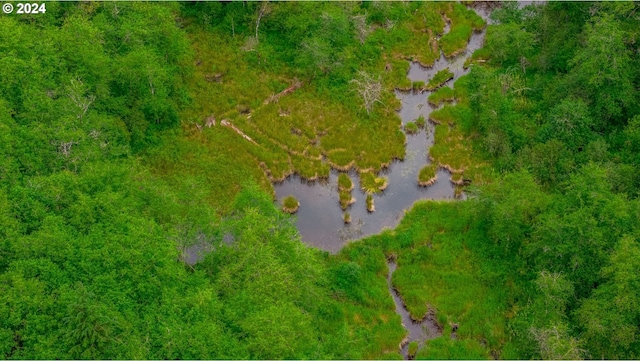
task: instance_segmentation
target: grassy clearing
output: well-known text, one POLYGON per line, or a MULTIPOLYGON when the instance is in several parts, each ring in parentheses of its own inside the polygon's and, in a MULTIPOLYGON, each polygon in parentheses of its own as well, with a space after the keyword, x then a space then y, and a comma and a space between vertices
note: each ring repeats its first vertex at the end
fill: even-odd
MULTIPOLYGON (((199 141, 214 134, 223 143, 202 151, 206 153, 222 151, 226 154, 241 154, 248 164, 256 165, 271 181, 278 181, 293 173, 310 180, 328 176, 330 165, 343 171, 354 167, 360 171, 378 171, 396 158, 402 159, 404 155, 405 134, 399 128, 400 121, 396 113, 399 103, 392 91, 397 86, 412 86, 406 75, 409 64, 404 60, 408 57, 430 66, 438 56, 440 50, 435 37, 443 32, 444 24, 441 14, 446 14, 453 24, 466 23, 478 26, 461 6, 442 3, 411 4, 411 11, 404 20, 388 28, 378 28, 367 38, 368 47, 380 48, 363 68, 374 75, 381 75, 384 89, 381 100, 370 115, 364 115, 358 104, 360 100, 355 92, 344 92, 339 96, 328 94, 310 80, 300 80, 284 74, 290 73, 284 66, 277 66, 277 72, 270 72, 268 67, 255 67, 255 53, 241 50, 245 39, 228 35, 216 36, 210 32, 187 27, 195 56, 194 76, 186 81, 194 105, 182 114, 183 126, 187 133, 200 132, 208 135, 189 137, 193 141, 199 141), (253 140, 255 144, 245 141, 241 136, 219 126, 203 127, 207 119, 227 120, 253 140), (296 83, 303 83, 295 91, 279 98, 277 102, 265 102, 273 96, 296 83), (326 164, 320 159, 326 156, 326 164)), ((413 125, 409 125, 408 131, 413 131, 413 125)))
POLYGON ((370 194, 374 193, 378 193, 384 190, 388 186, 388 182, 387 178, 383 177, 376 177, 375 173, 369 172, 362 172, 360 176, 361 189, 370 194))
POLYGON ((445 16, 451 21, 451 30, 440 39, 439 44, 446 57, 453 57, 465 51, 468 42, 474 30, 478 31, 483 28, 485 24, 483 19, 472 10, 459 3, 448 3, 445 12, 445 16))
MULTIPOLYGON (((341 98, 329 97, 318 92, 318 88, 308 83, 274 102, 264 102, 297 81, 282 75, 259 70, 250 66, 249 54, 241 50, 241 43, 228 37, 218 37, 206 32, 195 31, 189 35, 196 54, 195 74, 189 81, 190 94, 195 104, 183 114, 185 128, 196 129, 205 133, 227 131, 218 126, 202 128, 206 119, 227 120, 257 143, 248 147, 238 145, 245 141, 238 135, 225 140, 225 146, 228 152, 249 152, 253 164, 257 163, 271 181, 278 181, 295 172, 304 178, 311 180, 328 176, 330 165, 346 170, 352 166, 362 169, 378 170, 395 158, 401 158, 404 153, 404 134, 398 130, 400 122, 395 110, 398 104, 392 92, 393 88, 390 84, 371 115, 363 117, 359 108, 350 105, 360 102, 356 94, 347 94, 341 98), (353 139, 355 134, 368 141, 353 139), (321 159, 324 154, 328 160, 326 164, 321 159)), ((395 66, 405 79, 406 64, 395 66)), ((390 81, 385 73, 384 81, 390 81)), ((377 72, 385 71, 382 66, 377 72)))
POLYGON ((445 68, 445 69, 438 71, 425 87, 425 89, 430 91, 438 88, 445 84, 449 80, 453 79, 454 75, 449 69, 450 68, 445 68))
POLYGON ((442 87, 430 94, 428 98, 428 102, 433 106, 436 107, 440 105, 445 102, 452 102, 454 99, 454 90, 449 87, 442 87))
POLYGON ((437 180, 437 173, 436 175, 437 166, 433 164, 430 164, 423 167, 420 171, 418 177, 418 184, 425 187, 434 184, 437 180))
POLYGON ((300 204, 296 198, 292 196, 288 196, 283 199, 283 204, 282 209, 283 211, 291 214, 296 213, 300 205, 300 204))

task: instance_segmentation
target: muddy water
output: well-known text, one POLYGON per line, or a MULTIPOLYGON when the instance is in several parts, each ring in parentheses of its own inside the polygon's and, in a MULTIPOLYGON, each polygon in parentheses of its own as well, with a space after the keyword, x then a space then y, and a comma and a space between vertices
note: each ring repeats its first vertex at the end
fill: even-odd
MULTIPOLYGON (((428 122, 426 128, 413 135, 406 134, 407 142, 404 161, 395 161, 380 175, 388 178, 388 187, 384 192, 373 195, 376 211, 371 213, 366 210, 366 194, 358 188, 360 179, 355 171, 348 174, 357 188, 351 193, 357 201, 347 209, 351 217, 351 224, 345 225, 343 219, 343 212, 340 207, 337 183, 338 171, 332 171, 328 180, 309 183, 296 176, 291 176, 283 182, 274 185, 278 201, 289 195, 296 197, 300 203, 296 223, 303 241, 315 247, 334 253, 338 252, 349 241, 379 233, 385 228, 395 228, 407 209, 411 207, 416 200, 423 199, 441 200, 454 198, 454 186, 450 181, 451 173, 441 169, 437 173, 438 181, 427 188, 418 186, 417 177, 421 168, 429 163, 428 152, 434 141, 434 126, 428 122)), ((467 57, 482 46, 484 38, 484 31, 472 35, 466 51, 455 58, 447 59, 442 55, 429 69, 412 62, 407 77, 412 80, 428 82, 438 71, 448 67, 453 72, 454 78, 445 84, 450 86, 461 76, 469 71, 462 67, 467 57)), ((401 101, 402 105, 399 114, 403 125, 423 115, 426 120, 434 109, 427 101, 430 92, 404 91, 396 91, 396 95, 401 101)), ((487 19, 486 14, 480 14, 483 18, 487 19)))
POLYGON ((418 342, 419 349, 423 347, 425 341, 442 335, 442 330, 438 325, 433 315, 426 315, 421 321, 414 321, 411 317, 409 312, 405 306, 397 291, 392 287, 392 275, 398 265, 392 260, 387 262, 389 270, 387 280, 389 291, 395 303, 396 311, 401 317, 403 326, 407 331, 407 336, 399 346, 401 353, 405 359, 409 359, 408 349, 411 342, 418 342))

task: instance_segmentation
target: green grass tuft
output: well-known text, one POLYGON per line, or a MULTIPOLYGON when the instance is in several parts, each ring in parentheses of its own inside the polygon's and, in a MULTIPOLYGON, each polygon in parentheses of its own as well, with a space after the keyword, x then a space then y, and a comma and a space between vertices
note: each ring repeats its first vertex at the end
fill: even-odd
POLYGON ((449 69, 450 68, 445 68, 445 69, 438 71, 434 76, 428 83, 425 88, 427 90, 433 90, 438 88, 451 79, 453 79, 454 75, 449 69))
POLYGON ((445 102, 452 102, 454 99, 454 90, 449 87, 441 87, 428 96, 428 102, 432 105, 436 107, 445 102))
POLYGON ((422 129, 423 128, 425 127, 426 123, 425 117, 422 115, 421 115, 414 121, 417 126, 422 129))
POLYGON ((355 203, 355 198, 353 198, 350 191, 346 191, 342 190, 339 193, 339 199, 341 207, 344 210, 349 206, 354 203, 355 203))
POLYGON ((414 134, 418 132, 419 130, 419 129, 418 125, 414 122, 410 122, 406 124, 405 124, 404 128, 407 134, 414 134))
POLYGON ((345 173, 340 173, 338 177, 338 186, 340 190, 345 191, 351 191, 354 187, 353 183, 349 176, 345 173))
POLYGON ((423 167, 420 171, 418 177, 418 184, 421 186, 429 186, 436 182, 437 178, 436 170, 437 166, 433 164, 430 164, 423 167))
POLYGON ((413 341, 409 343, 408 348, 408 356, 412 358, 415 357, 419 347, 419 343, 417 341, 413 341))
POLYGON ((283 199, 283 205, 282 210, 288 213, 294 214, 293 213, 297 212, 298 208, 299 208, 300 204, 297 199, 293 196, 288 196, 283 199))
POLYGON ((368 212, 373 212, 375 211, 375 207, 374 200, 371 194, 367 194, 366 201, 367 208, 368 212))
POLYGON ((388 185, 388 180, 384 177, 376 177, 373 173, 369 172, 361 172, 360 177, 361 189, 370 194, 380 192, 384 190, 388 185))

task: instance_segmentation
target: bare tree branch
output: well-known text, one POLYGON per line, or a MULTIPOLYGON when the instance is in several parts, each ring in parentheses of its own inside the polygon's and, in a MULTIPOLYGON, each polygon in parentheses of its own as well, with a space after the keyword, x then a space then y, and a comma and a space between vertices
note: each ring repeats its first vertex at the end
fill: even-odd
POLYGON ((357 86, 357 91, 363 100, 364 107, 368 114, 370 113, 376 101, 381 103, 380 98, 382 90, 382 83, 379 75, 377 79, 364 71, 358 71, 358 78, 349 81, 357 86))

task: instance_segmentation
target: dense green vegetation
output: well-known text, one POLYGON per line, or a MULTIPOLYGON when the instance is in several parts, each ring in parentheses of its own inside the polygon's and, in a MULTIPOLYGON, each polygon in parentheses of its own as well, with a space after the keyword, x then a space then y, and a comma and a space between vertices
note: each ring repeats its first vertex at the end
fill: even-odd
MULTIPOLYGON (((372 194, 383 190, 388 182, 375 172, 392 159, 404 157, 404 138, 392 89, 412 87, 406 76, 408 58, 430 65, 442 49, 448 57, 463 49, 471 34, 485 25, 478 16, 460 3, 214 3, 48 3, 46 16, 0 16, 0 228, 0 359, 36 359, 401 358, 398 347, 405 335, 387 288, 387 258, 397 259, 392 281, 415 319, 432 310, 444 333, 422 347, 408 346, 417 358, 640 358, 640 96, 638 3, 550 3, 521 10, 509 2, 493 13, 499 24, 487 27, 486 45, 470 59, 471 73, 428 98, 436 104, 456 100, 429 116, 435 124, 435 145, 429 150, 434 164, 424 170, 424 179, 443 166, 461 186, 471 181, 466 202, 418 202, 396 228, 351 244, 333 256, 302 244, 290 216, 273 200, 271 182, 294 172, 308 179, 328 176, 330 167, 363 170, 360 187, 372 194), (436 40, 449 21, 451 32, 436 40), (458 325, 455 339, 450 337, 453 323, 458 325)), ((340 201, 351 202, 352 180, 340 174, 340 201)), ((373 196, 367 194, 366 207, 373 208, 373 196)))

